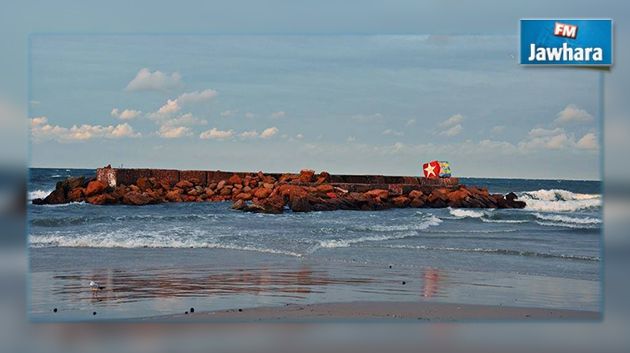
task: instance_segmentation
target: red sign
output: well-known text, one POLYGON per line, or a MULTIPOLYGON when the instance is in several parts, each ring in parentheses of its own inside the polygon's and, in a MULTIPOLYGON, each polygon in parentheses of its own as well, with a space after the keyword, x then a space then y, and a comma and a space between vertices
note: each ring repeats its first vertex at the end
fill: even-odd
POLYGON ((424 176, 427 178, 438 178, 440 173, 440 166, 438 161, 435 160, 428 163, 423 164, 423 168, 424 176))

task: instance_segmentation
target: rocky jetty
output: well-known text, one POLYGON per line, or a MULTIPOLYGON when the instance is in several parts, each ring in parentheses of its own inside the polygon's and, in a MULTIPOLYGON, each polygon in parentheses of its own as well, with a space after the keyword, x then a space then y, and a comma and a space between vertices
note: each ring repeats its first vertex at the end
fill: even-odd
POLYGON ((173 202, 210 202, 233 201, 232 208, 240 211, 267 213, 281 213, 287 208, 295 212, 346 210, 383 210, 393 208, 441 208, 445 207, 468 208, 525 208, 525 202, 517 200, 517 195, 510 193, 506 195, 489 193, 487 189, 460 185, 456 181, 444 181, 435 185, 419 183, 415 178, 401 177, 402 184, 381 184, 378 180, 369 183, 335 182, 335 177, 326 172, 316 173, 312 170, 302 170, 299 174, 225 173, 219 180, 209 180, 205 174, 189 173, 177 178, 158 177, 164 173, 146 174, 159 176, 141 176, 127 185, 112 179, 111 173, 101 178, 70 178, 57 184, 55 190, 45 198, 33 200, 33 204, 60 204, 74 202, 85 202, 96 205, 143 205, 173 202))

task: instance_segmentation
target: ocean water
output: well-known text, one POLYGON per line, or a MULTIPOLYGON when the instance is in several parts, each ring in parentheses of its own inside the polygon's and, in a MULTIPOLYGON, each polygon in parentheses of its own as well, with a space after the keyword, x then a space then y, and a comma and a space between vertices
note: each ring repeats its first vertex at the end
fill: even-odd
MULTIPOLYGON (((462 184, 485 186, 492 192, 515 192, 529 205, 523 210, 458 209, 397 209, 371 212, 345 211, 302 213, 286 212, 280 215, 249 214, 231 210, 231 203, 184 203, 141 206, 94 206, 84 203, 50 206, 28 205, 30 272, 29 314, 33 320, 88 320, 108 318, 135 318, 183 312, 193 305, 197 311, 296 303, 335 302, 361 300, 429 300, 463 303, 546 307, 596 311, 600 309, 601 229, 602 225, 600 182, 586 181, 459 178, 462 184), (93 279, 105 288, 93 293, 88 284, 93 279)), ((94 170, 58 169, 31 169, 28 191, 28 199, 46 196, 58 181, 75 175, 94 175, 94 170)))

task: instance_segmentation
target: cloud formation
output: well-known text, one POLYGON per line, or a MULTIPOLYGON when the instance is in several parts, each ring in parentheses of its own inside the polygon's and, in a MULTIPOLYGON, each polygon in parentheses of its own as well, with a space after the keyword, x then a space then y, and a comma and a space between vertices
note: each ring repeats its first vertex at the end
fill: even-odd
POLYGON ((111 112, 111 116, 122 120, 131 120, 139 116, 142 112, 137 110, 126 109, 121 111, 117 108, 114 108, 111 112))
POLYGON ((125 89, 127 91, 149 91, 153 90, 162 91, 178 87, 182 85, 181 75, 177 72, 173 72, 172 74, 166 74, 158 70, 152 71, 147 68, 142 68, 128 84, 125 89))
POLYGON ((598 145, 596 137, 594 133, 588 133, 577 140, 573 134, 568 133, 562 128, 549 129, 541 128, 535 128, 530 130, 527 137, 523 141, 519 142, 518 147, 523 151, 544 149, 553 150, 558 150, 570 148, 575 148, 587 150, 594 150, 598 149, 598 145))
POLYGON ((138 137, 141 135, 135 132, 131 126, 127 123, 107 126, 83 124, 84 125, 74 125, 69 128, 49 124, 46 116, 40 117, 32 118, 30 122, 32 138, 35 142, 39 142, 49 140, 54 140, 60 142, 71 142, 86 141, 91 139, 100 138, 114 139, 138 137))
POLYGON ((439 124, 439 127, 443 130, 439 132, 440 135, 445 136, 451 137, 460 134, 463 130, 462 123, 464 119, 463 115, 459 114, 455 114, 439 124))
POLYGON ((222 140, 230 138, 234 135, 234 131, 232 130, 220 130, 216 128, 212 128, 212 129, 205 131, 200 134, 200 138, 203 139, 209 139, 222 140))
POLYGON ((273 112, 271 115, 272 118, 282 118, 286 116, 286 112, 282 111, 275 111, 277 112, 273 112))
POLYGON ((553 121, 557 124, 580 123, 585 123, 590 122, 594 120, 593 116, 585 110, 579 108, 573 104, 568 104, 563 110, 558 113, 556 119, 553 121))
POLYGON ((191 103, 197 103, 211 100, 212 99, 217 96, 218 92, 212 89, 208 89, 201 91, 197 91, 184 93, 174 99, 168 99, 166 103, 161 107, 160 107, 156 113, 151 114, 152 117, 157 118, 169 115, 180 111, 183 105, 191 103))
POLYGON ((271 127, 266 129, 261 132, 260 137, 264 139, 270 138, 271 137, 275 135, 279 131, 278 128, 274 127, 271 127))

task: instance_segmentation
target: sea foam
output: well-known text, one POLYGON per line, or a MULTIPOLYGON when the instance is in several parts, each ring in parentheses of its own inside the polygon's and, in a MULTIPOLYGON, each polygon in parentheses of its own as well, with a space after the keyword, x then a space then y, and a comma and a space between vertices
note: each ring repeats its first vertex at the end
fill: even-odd
POLYGON ((526 203, 526 209, 543 212, 569 212, 599 207, 601 204, 601 195, 597 194, 590 194, 574 193, 566 190, 558 189, 543 189, 535 191, 530 191, 519 193, 518 198, 526 203))

